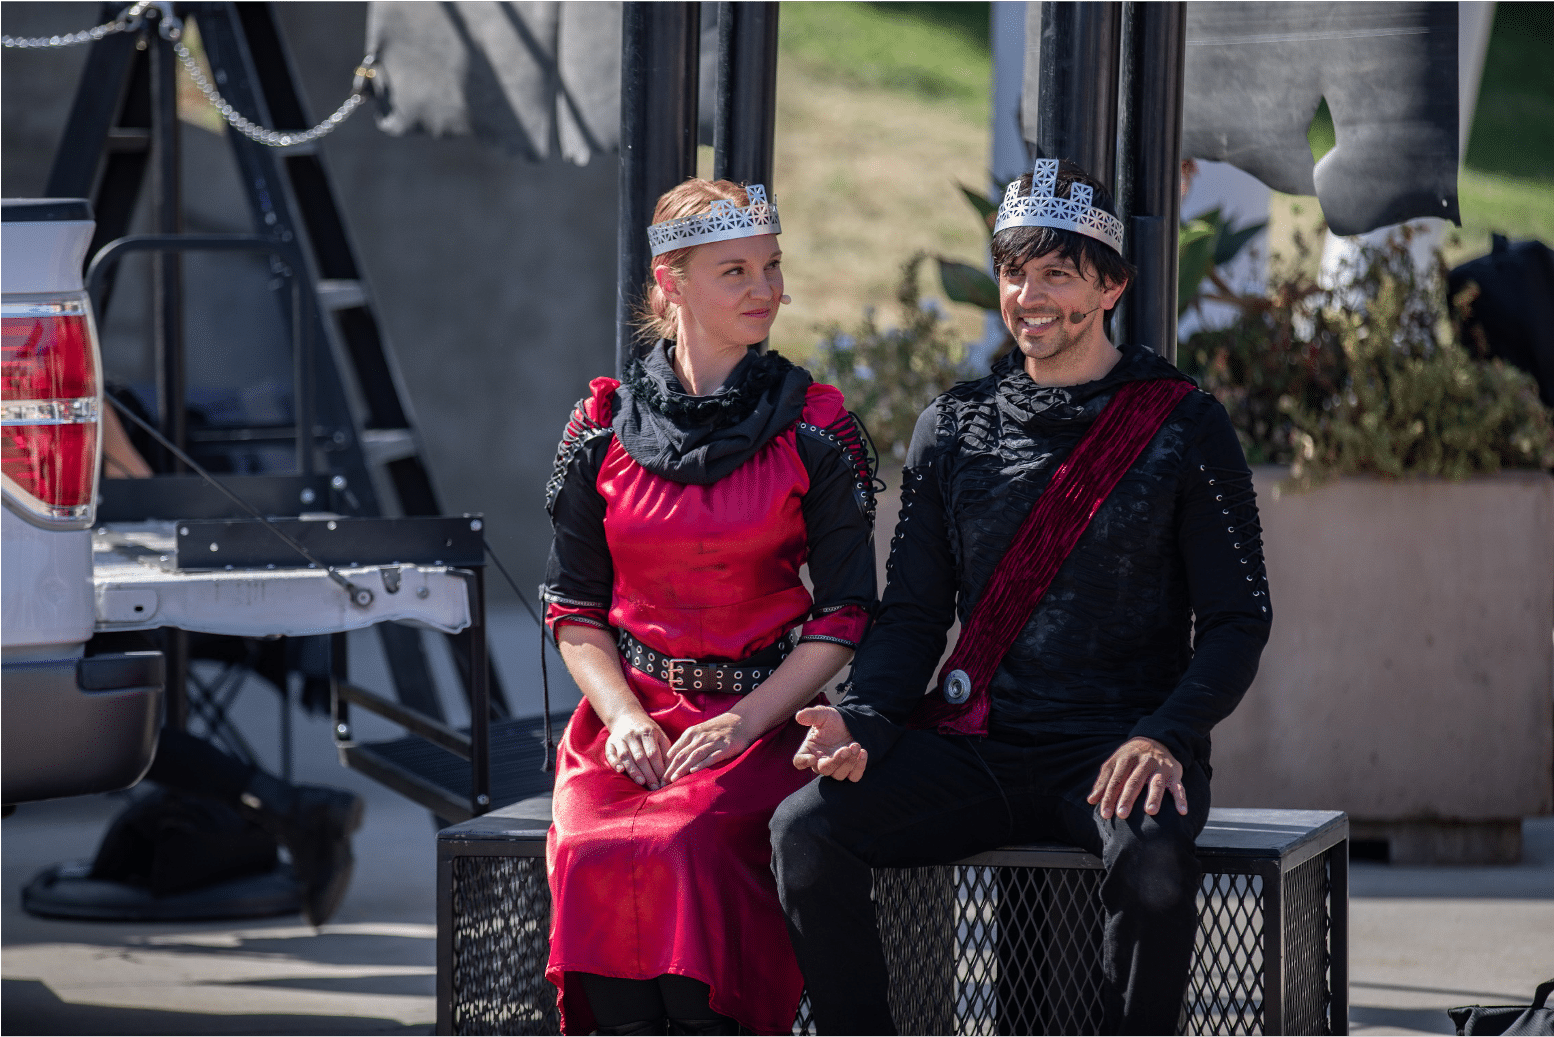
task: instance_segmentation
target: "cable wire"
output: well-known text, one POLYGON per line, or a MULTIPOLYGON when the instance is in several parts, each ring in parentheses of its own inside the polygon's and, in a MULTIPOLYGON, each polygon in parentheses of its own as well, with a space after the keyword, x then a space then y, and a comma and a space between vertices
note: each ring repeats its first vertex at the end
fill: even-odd
POLYGON ((148 433, 163 447, 268 529, 313 566, 324 570, 330 579, 346 591, 353 604, 365 608, 373 602, 373 594, 370 589, 359 587, 341 574, 331 565, 324 564, 299 542, 285 532, 219 481, 181 449, 121 401, 109 394, 104 394, 104 398, 124 416, 148 433))
POLYGON ((554 757, 555 745, 553 733, 546 650, 549 641, 543 621, 518 586, 488 541, 481 535, 484 549, 537 626, 540 638, 539 648, 543 698, 545 753, 541 771, 550 772, 554 770, 554 757))

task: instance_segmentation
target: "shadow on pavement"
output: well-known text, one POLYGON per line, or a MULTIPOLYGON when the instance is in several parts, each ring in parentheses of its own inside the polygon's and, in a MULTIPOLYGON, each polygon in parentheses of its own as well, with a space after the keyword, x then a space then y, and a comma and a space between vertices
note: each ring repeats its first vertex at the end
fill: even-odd
POLYGON ((429 1034, 434 1029, 429 1025, 405 1027, 391 1020, 341 1016, 275 1015, 228 1015, 117 1008, 63 1002, 42 982, 26 980, 5 980, 0 998, 0 1030, 10 1034, 61 1035, 107 1033, 131 1035, 240 1034, 429 1034))
POLYGON ((1352 1029, 1375 1028, 1385 1032, 1406 1032, 1456 1034, 1456 1029, 1444 1011, 1433 1009, 1402 1009, 1353 1006, 1349 1014, 1352 1029))

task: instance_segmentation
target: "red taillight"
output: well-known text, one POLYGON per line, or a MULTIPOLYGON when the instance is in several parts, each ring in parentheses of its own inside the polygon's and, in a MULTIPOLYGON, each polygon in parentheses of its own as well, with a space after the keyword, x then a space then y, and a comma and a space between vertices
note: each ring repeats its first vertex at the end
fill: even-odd
POLYGON ((88 327, 84 313, 34 316, 4 316, 3 321, 3 346, 0 350, 0 396, 6 401, 75 399, 96 395, 97 388, 88 327))
POLYGON ((41 304, 6 304, 0 341, 0 408, 3 412, 3 433, 0 437, 0 463, 7 493, 40 519, 70 523, 90 520, 97 479, 99 394, 96 353, 91 325, 82 301, 41 304))
POLYGON ((91 504, 93 499, 98 427, 95 423, 5 427, 0 447, 0 468, 23 490, 52 509, 77 509, 91 504))

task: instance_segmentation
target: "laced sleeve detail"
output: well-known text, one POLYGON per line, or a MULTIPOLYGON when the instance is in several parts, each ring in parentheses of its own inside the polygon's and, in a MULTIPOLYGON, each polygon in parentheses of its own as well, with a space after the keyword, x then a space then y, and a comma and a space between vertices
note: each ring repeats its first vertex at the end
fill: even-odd
POLYGON ((559 442, 551 476, 545 487, 547 513, 554 517, 556 501, 565 482, 567 471, 577 453, 599 438, 613 434, 609 421, 608 398, 603 401, 603 423, 597 418, 600 413, 600 401, 596 383, 595 393, 578 401, 571 414, 559 442))
POLYGON ((1229 538, 1244 580, 1251 585, 1249 590, 1263 616, 1268 616, 1268 584, 1263 552, 1263 541, 1251 471, 1245 468, 1235 469, 1200 463, 1198 467, 1211 490, 1223 523, 1224 535, 1229 538))
POLYGON ((853 497, 860 510, 873 525, 877 493, 886 488, 877 477, 878 465, 878 453, 868 432, 861 419, 854 412, 844 411, 841 416, 824 427, 802 419, 795 426, 799 434, 824 443, 842 454, 853 476, 853 497))

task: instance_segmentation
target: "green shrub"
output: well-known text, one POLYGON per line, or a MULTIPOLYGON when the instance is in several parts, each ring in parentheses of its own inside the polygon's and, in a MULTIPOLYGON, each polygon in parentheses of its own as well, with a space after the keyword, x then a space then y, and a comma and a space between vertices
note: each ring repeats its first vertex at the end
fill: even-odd
POLYGON ((1349 284, 1329 291, 1299 271, 1310 254, 1298 238, 1299 255, 1291 270, 1272 277, 1267 297, 1241 298, 1242 315, 1231 327, 1195 334, 1180 348, 1181 365, 1227 406, 1251 462, 1291 463, 1293 484, 1305 487, 1342 475, 1466 477, 1511 468, 1554 467, 1554 425, 1531 376, 1499 361, 1480 358, 1460 343, 1448 312, 1441 265, 1422 277, 1410 257, 1406 234, 1365 252, 1349 284))
POLYGON ((849 331, 836 323, 821 328, 823 337, 811 366, 815 379, 836 385, 845 395, 848 407, 862 417, 877 445, 899 459, 905 455, 917 417, 928 404, 957 380, 965 350, 936 306, 921 304, 918 276, 925 254, 920 252, 903 264, 896 292, 899 314, 898 327, 881 329, 872 307, 866 310, 861 322, 849 331))

